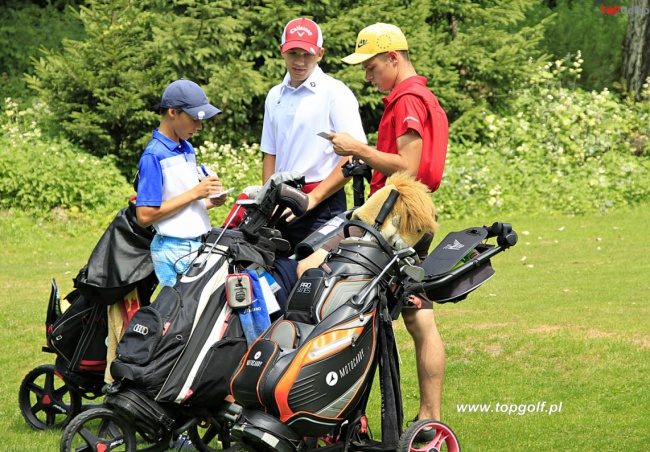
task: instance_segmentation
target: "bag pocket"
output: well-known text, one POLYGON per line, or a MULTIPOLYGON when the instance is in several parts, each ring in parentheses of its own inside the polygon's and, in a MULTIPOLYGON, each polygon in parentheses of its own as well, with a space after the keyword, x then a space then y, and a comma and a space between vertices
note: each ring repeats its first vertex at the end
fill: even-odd
POLYGON ((154 304, 139 309, 134 315, 116 349, 116 355, 118 359, 126 363, 142 365, 149 363, 155 355, 159 344, 166 331, 170 322, 177 314, 181 306, 180 294, 175 289, 164 286, 154 304))
POLYGON ((53 329, 48 338, 50 348, 60 357, 65 361, 66 366, 70 366, 72 360, 76 351, 85 328, 91 320, 92 306, 79 312, 65 317, 61 317, 53 329))
POLYGON ((124 362, 142 365, 148 363, 153 358, 156 348, 162 337, 163 331, 163 321, 160 313, 150 306, 141 309, 137 311, 131 320, 123 337, 119 343, 116 350, 116 355, 118 359, 124 362))
POLYGON ((172 413, 159 404, 142 392, 134 389, 123 387, 118 387, 119 392, 109 393, 104 400, 105 404, 115 410, 118 414, 140 430, 145 432, 150 436, 154 438, 159 438, 163 436, 165 431, 171 431, 175 424, 172 413))
MULTIPOLYGON (((230 384, 231 388, 231 392, 238 404, 245 408, 255 407, 263 405, 263 394, 258 393, 263 384, 263 380, 270 369, 274 365, 280 351, 279 346, 274 342, 269 340, 261 339, 253 344, 247 351, 237 368, 230 384)), ((270 406, 270 404, 264 406, 270 406)))
POLYGON ((208 406, 218 406, 230 392, 230 381, 247 349, 246 337, 228 337, 214 344, 207 353, 201 365, 191 386, 190 395, 184 400, 182 404, 208 406))

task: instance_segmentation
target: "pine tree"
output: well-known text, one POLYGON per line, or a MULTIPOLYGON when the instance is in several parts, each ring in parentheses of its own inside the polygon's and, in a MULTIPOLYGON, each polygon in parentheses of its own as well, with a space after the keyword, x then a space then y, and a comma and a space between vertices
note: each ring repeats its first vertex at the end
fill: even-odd
POLYGON ((83 40, 64 40, 62 52, 43 49, 41 58, 34 62, 36 74, 27 78, 29 86, 37 91, 50 110, 55 123, 68 138, 97 156, 112 155, 118 157, 118 164, 127 176, 134 173, 138 159, 154 127, 158 125, 156 113, 148 109, 159 100, 170 73, 169 68, 159 64, 161 51, 153 39, 156 15, 142 9, 129 0, 110 1, 90 0, 77 13, 79 20, 83 22, 87 37, 83 40))
POLYGON ((29 82, 51 109, 54 121, 69 138, 97 155, 116 155, 126 176, 132 174, 140 154, 157 122, 156 114, 146 109, 159 101, 163 89, 170 82, 182 76, 203 85, 210 100, 224 112, 208 122, 193 143, 207 139, 221 143, 260 142, 265 96, 271 86, 280 82, 286 71, 279 49, 282 28, 291 19, 302 16, 314 19, 323 29, 326 53, 321 65, 323 70, 347 83, 359 99, 364 125, 371 138, 376 131, 383 108, 381 99, 385 96, 365 81, 364 73, 359 67, 343 65, 341 58, 353 51, 357 34, 362 28, 377 22, 393 23, 403 30, 409 42, 411 58, 418 72, 428 78, 430 88, 435 92, 453 124, 452 140, 480 140, 480 119, 486 110, 507 109, 511 89, 526 82, 540 57, 536 45, 543 34, 544 23, 522 27, 523 18, 537 0, 445 0, 364 0, 357 2, 342 0, 233 0, 223 1, 199 0, 89 0, 79 13, 87 39, 65 41, 62 52, 44 51, 29 82))

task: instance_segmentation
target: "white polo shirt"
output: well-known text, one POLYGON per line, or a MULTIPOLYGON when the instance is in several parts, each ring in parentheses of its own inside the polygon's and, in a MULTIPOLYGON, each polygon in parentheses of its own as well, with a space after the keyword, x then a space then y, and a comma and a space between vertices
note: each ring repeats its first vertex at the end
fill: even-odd
POLYGON ((318 132, 347 132, 358 140, 367 143, 360 116, 358 102, 350 89, 342 82, 324 73, 317 65, 310 77, 297 88, 290 87, 290 74, 286 74, 282 83, 275 86, 269 91, 266 99, 261 148, 263 152, 276 156, 275 172, 294 171, 304 174, 306 183, 323 181, 339 164, 341 157, 334 153, 331 142, 318 136, 318 132))

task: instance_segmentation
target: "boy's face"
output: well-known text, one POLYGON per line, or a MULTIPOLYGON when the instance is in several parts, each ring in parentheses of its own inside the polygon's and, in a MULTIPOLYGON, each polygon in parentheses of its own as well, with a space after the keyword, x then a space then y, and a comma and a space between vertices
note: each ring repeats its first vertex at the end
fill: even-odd
POLYGON ((291 86, 296 87, 300 86, 312 73, 317 65, 321 60, 324 54, 324 49, 320 49, 316 55, 314 55, 300 48, 293 48, 282 54, 285 61, 286 66, 291 78, 291 86))
POLYGON ((366 73, 366 80, 370 82, 373 86, 377 87, 380 92, 388 92, 394 87, 397 73, 396 71, 394 62, 390 53, 386 53, 377 55, 361 64, 362 67, 366 73))
POLYGON ((185 112, 179 109, 174 109, 174 131, 178 138, 185 140, 189 140, 196 132, 202 129, 202 121, 191 116, 185 112))

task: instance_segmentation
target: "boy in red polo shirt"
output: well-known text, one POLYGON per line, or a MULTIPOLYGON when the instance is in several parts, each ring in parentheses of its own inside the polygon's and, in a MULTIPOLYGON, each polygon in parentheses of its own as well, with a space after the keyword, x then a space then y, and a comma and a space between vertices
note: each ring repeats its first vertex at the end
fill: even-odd
MULTIPOLYGON (((366 79, 383 92, 390 92, 383 100, 385 108, 378 131, 377 148, 369 146, 344 133, 332 133, 330 137, 337 155, 355 157, 370 165, 374 170, 371 186, 371 195, 385 185, 386 178, 397 171, 406 171, 427 185, 432 192, 439 187, 443 173, 448 141, 448 123, 446 115, 433 94, 426 86, 426 78, 418 76, 409 58, 407 41, 400 29, 394 25, 377 23, 362 30, 358 35, 354 53, 341 60, 348 64, 360 64, 366 73, 366 79)), ((445 362, 444 346, 436 326, 431 303, 425 300, 416 299, 417 308, 403 310, 402 315, 406 328, 414 339, 420 394, 419 419, 431 419, 440 420, 440 413, 445 362)))

